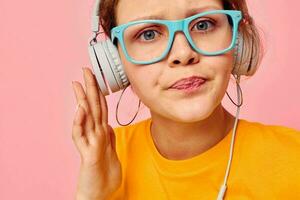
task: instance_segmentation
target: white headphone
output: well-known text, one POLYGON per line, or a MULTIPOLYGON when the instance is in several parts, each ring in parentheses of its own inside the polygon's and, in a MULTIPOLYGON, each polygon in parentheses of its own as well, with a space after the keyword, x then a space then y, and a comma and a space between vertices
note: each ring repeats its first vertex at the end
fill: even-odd
MULTIPOLYGON (((90 42, 88 48, 90 58, 95 75, 99 86, 102 92, 105 96, 109 94, 109 87, 113 93, 123 89, 129 85, 129 81, 126 75, 122 64, 120 58, 118 51, 116 47, 109 38, 103 41, 97 41, 96 37, 99 33, 100 11, 99 13, 100 5, 100 0, 95 0, 92 19, 92 31, 94 34, 93 38, 90 42), (105 79, 107 80, 108 85, 106 84, 105 79)), ((253 74, 256 70, 255 68, 257 63, 253 61, 253 41, 250 42, 251 49, 245 47, 246 43, 243 38, 242 34, 239 31, 235 48, 235 63, 231 74, 238 75, 244 75, 248 76, 253 74)))

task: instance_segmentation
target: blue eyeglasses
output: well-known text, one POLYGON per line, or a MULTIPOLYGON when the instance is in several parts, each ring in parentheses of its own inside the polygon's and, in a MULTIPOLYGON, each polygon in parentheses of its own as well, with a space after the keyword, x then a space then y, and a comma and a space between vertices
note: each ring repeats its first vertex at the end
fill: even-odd
POLYGON ((111 38, 113 42, 118 40, 125 55, 127 60, 135 64, 151 64, 162 60, 170 51, 174 38, 175 33, 179 31, 183 32, 192 48, 197 52, 204 55, 213 56, 223 54, 227 52, 233 48, 236 41, 239 23, 242 18, 242 15, 241 11, 235 10, 209 10, 211 11, 202 12, 184 19, 178 20, 141 20, 128 23, 115 27, 111 31, 111 38))

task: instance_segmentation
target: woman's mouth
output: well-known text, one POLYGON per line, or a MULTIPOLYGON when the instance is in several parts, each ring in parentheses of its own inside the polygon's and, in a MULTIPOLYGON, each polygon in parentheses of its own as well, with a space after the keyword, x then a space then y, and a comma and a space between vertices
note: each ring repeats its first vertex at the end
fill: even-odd
POLYGON ((191 94, 196 92, 200 90, 206 82, 206 80, 202 80, 198 79, 199 80, 195 80, 179 85, 178 85, 174 87, 169 88, 169 90, 171 90, 183 92, 187 94, 191 94))

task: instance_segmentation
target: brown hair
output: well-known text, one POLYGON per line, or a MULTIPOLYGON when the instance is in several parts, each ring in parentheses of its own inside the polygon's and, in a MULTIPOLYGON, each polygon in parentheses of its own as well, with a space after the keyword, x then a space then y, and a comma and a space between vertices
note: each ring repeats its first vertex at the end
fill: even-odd
MULTIPOLYGON (((241 32, 243 36, 246 49, 251 49, 251 43, 253 46, 253 56, 251 60, 247 60, 242 62, 245 63, 254 62, 254 65, 252 67, 257 69, 261 61, 264 54, 264 49, 262 39, 259 33, 258 28, 254 22, 253 18, 249 14, 248 8, 245 0, 223 0, 223 5, 224 9, 229 10, 240 10, 243 14, 243 18, 239 25, 239 32, 241 32)), ((105 34, 110 38, 110 30, 116 26, 115 9, 119 1, 120 0, 102 0, 100 4, 100 23, 103 29, 105 34)), ((256 72, 253 71, 252 75, 256 72)))

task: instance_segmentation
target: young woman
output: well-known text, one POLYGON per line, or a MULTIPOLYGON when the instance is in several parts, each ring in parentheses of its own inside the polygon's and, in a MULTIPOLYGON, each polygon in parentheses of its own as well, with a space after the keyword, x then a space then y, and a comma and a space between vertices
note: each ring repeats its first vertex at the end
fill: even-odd
POLYGON ((181 199, 300 199, 300 160, 300 132, 287 127, 267 125, 238 118, 238 113, 233 117, 221 104, 232 73, 238 85, 240 76, 236 74, 237 66, 246 66, 247 71, 239 74, 250 76, 254 74, 261 58, 261 46, 259 36, 253 21, 249 15, 245 0, 153 0, 149 1, 135 0, 103 0, 100 5, 100 14, 102 26, 106 34, 110 36, 116 46, 132 89, 139 98, 150 110, 151 118, 128 126, 112 128, 108 123, 108 110, 105 98, 92 71, 88 68, 83 68, 86 92, 79 82, 74 81, 73 86, 79 106, 74 119, 72 134, 73 140, 81 155, 81 166, 76 196, 77 199, 128 199, 132 200, 181 199), (240 60, 241 51, 249 53, 240 60))

